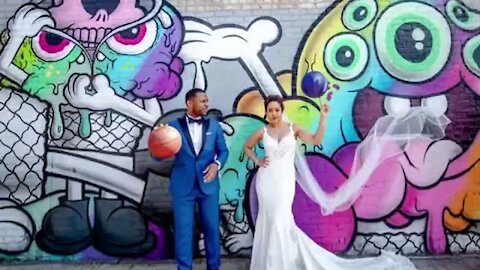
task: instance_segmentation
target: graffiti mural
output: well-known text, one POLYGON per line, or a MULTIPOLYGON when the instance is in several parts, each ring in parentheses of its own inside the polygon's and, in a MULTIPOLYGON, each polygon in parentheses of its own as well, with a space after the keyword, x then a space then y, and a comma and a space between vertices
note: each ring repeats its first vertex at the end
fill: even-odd
POLYGON ((312 215, 303 215, 305 208, 311 207, 302 191, 298 191, 294 208, 298 224, 318 243, 334 251, 345 252, 351 248, 355 253, 384 248, 399 249, 406 253, 440 253, 478 249, 479 234, 471 229, 478 220, 478 181, 477 154, 478 124, 464 122, 466 116, 472 121, 478 121, 479 88, 478 65, 474 51, 478 49, 477 40, 480 28, 479 12, 460 1, 338 1, 314 23, 298 51, 293 73, 292 94, 304 97, 301 87, 302 76, 310 71, 320 71, 328 77, 331 90, 323 97, 332 107, 327 124, 327 131, 320 155, 307 153, 313 171, 322 187, 333 190, 346 180, 352 165, 356 145, 368 131, 378 117, 384 114, 402 116, 413 106, 424 106, 434 114, 447 116, 452 120, 445 139, 440 141, 414 141, 415 149, 394 160, 389 160, 377 168, 367 186, 351 210, 326 217, 313 213, 318 221, 312 222, 312 215), (384 222, 388 231, 383 234, 367 233, 355 240, 355 234, 362 235, 358 227, 361 222, 384 222), (421 219, 424 223, 418 233, 408 233, 413 222, 421 219))
MULTIPOLYGON (((337 0, 314 21, 291 55, 295 55, 292 66, 281 70, 272 69, 264 50, 278 47, 285 29, 276 17, 260 16, 242 25, 229 23, 214 25, 206 18, 183 16, 169 3, 159 0, 79 1, 45 0, 23 5, 13 14, 1 34, 0 73, 0 219, 0 257, 5 260, 106 260, 121 257, 138 257, 148 260, 171 258, 173 250, 173 223, 168 191, 171 160, 155 161, 148 154, 145 139, 153 125, 184 115, 184 109, 164 110, 161 103, 183 98, 183 90, 196 87, 210 91, 209 80, 222 80, 222 74, 209 74, 208 65, 234 63, 249 77, 244 89, 227 89, 224 94, 232 98, 230 111, 211 110, 209 116, 220 119, 230 154, 220 173, 220 199, 222 246, 223 255, 249 256, 252 245, 257 208, 255 186, 256 165, 243 154, 243 144, 251 134, 265 124, 264 97, 274 94, 284 95, 287 118, 312 132, 316 130, 320 115, 319 100, 308 97, 301 88, 302 77, 309 71, 319 71, 327 77, 330 86, 321 100, 330 104, 326 136, 321 145, 300 144, 312 171, 321 187, 332 192, 348 179, 356 148, 379 117, 388 114, 401 117, 412 107, 423 106, 433 114, 446 116, 451 120, 444 140, 415 140, 414 147, 377 168, 356 203, 348 210, 325 217, 298 186, 293 209, 297 224, 316 242, 334 252, 351 255, 375 254, 382 248, 409 254, 466 253, 480 251, 480 169, 478 165, 480 116, 480 8, 475 3, 455 0, 415 1, 337 0), (193 85, 185 85, 186 78, 193 78, 193 85)), ((204 256, 203 237, 196 228, 197 256, 204 256)), ((261 143, 254 149, 261 157, 264 148, 261 143)), ((229 99, 211 94, 209 99, 229 99)))
POLYGON ((6 197, 23 204, 42 199, 26 206, 42 211, 35 236, 35 246, 49 254, 62 255, 74 255, 92 246, 101 253, 114 256, 143 255, 156 251, 157 241, 164 242, 162 229, 150 224, 132 203, 141 203, 145 182, 133 174, 132 154, 135 150, 146 126, 152 126, 161 115, 159 100, 172 98, 180 92, 183 63, 178 54, 185 34, 180 14, 169 4, 155 1, 149 10, 134 1, 68 1, 54 1, 51 6, 43 7, 30 4, 22 6, 10 20, 2 36, 1 72, 4 77, 2 83, 13 90, 4 93, 7 99, 4 104, 6 114, 2 114, 2 123, 17 141, 12 143, 5 140, 4 147, 13 147, 2 160, 9 177, 3 183, 6 197), (49 176, 64 180, 64 190, 47 194, 45 183, 49 176), (41 102, 40 110, 28 102, 33 98, 41 102), (38 123, 43 124, 25 128, 28 123, 38 123), (15 123, 19 120, 24 124, 20 128, 15 123), (18 181, 16 188, 11 181, 18 181), (89 212, 93 212, 93 218, 89 218, 89 212), (32 182, 30 175, 36 176, 32 182), (13 104, 16 98, 19 104, 13 104))

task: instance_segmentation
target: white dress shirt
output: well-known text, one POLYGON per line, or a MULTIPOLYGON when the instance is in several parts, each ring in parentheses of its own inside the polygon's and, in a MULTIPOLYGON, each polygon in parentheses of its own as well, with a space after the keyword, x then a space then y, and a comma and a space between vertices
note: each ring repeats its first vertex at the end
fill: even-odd
MULTIPOLYGON (((190 137, 191 137, 194 148, 196 155, 198 155, 202 147, 203 143, 202 139, 203 125, 199 123, 189 123, 189 117, 193 119, 200 119, 200 117, 195 118, 187 114, 186 119, 189 131, 190 137)), ((216 162, 220 170, 221 167, 221 163, 217 160, 215 158, 215 164, 216 162)))

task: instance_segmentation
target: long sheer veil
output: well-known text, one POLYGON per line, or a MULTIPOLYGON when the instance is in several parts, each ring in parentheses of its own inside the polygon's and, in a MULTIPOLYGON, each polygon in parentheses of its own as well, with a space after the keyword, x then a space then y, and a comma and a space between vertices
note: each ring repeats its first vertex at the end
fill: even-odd
MULTIPOLYGON (((335 192, 327 193, 322 189, 313 175, 309 167, 305 156, 300 147, 297 147, 295 157, 296 178, 297 182, 310 199, 320 205, 322 214, 327 215, 337 211, 342 211, 350 208, 357 198, 375 170, 382 162, 400 155, 412 145, 411 142, 417 139, 429 139, 433 141, 441 139, 445 136, 445 130, 450 121, 445 115, 436 115, 432 113, 425 107, 412 107, 408 113, 404 116, 398 116, 386 115, 378 119, 365 138, 357 146, 351 171, 346 173, 350 176, 335 192)), ((284 115, 284 120, 288 122, 288 118, 284 115)))

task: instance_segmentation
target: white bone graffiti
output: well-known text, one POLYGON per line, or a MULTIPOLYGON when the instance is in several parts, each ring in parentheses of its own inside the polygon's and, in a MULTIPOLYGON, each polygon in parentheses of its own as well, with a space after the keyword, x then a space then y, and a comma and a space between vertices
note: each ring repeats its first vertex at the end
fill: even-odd
POLYGON ((203 63, 209 63, 211 59, 219 59, 229 61, 236 60, 244 62, 249 72, 253 76, 263 92, 267 95, 281 94, 277 83, 267 69, 267 64, 260 59, 260 55, 264 48, 275 44, 281 36, 281 29, 278 23, 271 18, 261 18, 252 22, 246 30, 238 27, 226 26, 220 26, 212 28, 209 24, 200 20, 185 20, 186 34, 183 47, 180 54, 186 63, 194 63, 196 70, 194 86, 202 89, 206 89, 207 80, 203 67, 203 63))

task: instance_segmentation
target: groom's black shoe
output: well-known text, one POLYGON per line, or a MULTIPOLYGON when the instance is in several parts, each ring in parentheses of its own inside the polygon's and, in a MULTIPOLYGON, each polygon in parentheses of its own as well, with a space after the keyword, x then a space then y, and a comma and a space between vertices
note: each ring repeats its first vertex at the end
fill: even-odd
POLYGON ((155 248, 156 244, 156 237, 148 229, 147 223, 140 213, 134 207, 124 207, 122 200, 96 199, 95 206, 95 221, 93 233, 93 243, 95 248, 105 254, 113 256, 138 256, 146 254, 155 248))
POLYGON ((64 197, 59 198, 60 205, 49 210, 45 215, 42 224, 42 229, 36 234, 36 241, 39 248, 46 252, 57 255, 73 255, 87 248, 91 243, 91 233, 88 217, 88 199, 77 201, 69 201, 64 197))

